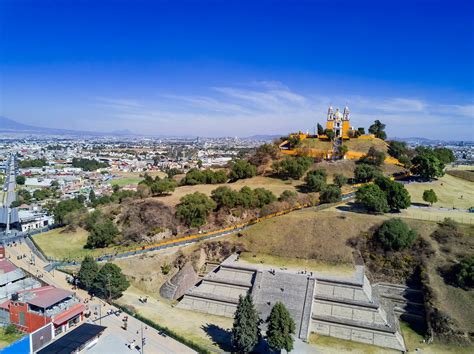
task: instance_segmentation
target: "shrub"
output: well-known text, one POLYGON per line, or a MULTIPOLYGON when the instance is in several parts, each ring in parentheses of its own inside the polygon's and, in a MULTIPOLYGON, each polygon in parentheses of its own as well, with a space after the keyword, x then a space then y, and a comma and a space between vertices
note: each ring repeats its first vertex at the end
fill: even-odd
POLYGON ((327 185, 322 191, 320 194, 320 202, 323 203, 333 203, 337 202, 341 200, 341 190, 338 186, 334 185, 327 185))
POLYGON ((231 181, 236 181, 240 179, 244 179, 253 177, 255 176, 257 171, 255 166, 248 162, 244 160, 240 159, 238 159, 231 164, 231 169, 228 176, 231 181))
POLYGON ((344 185, 348 182, 348 178, 341 174, 335 174, 333 178, 334 182, 337 186, 341 188, 344 185))
POLYGON ((202 193, 196 192, 195 193, 186 195, 180 199, 180 203, 177 207, 176 216, 181 220, 188 226, 193 227, 199 227, 203 225, 207 222, 207 218, 209 214, 212 210, 216 208, 216 203, 206 195, 202 193))
POLYGON ((313 160, 308 157, 298 157, 294 158, 290 157, 280 161, 278 161, 273 164, 273 172, 278 175, 284 178, 300 179, 306 172, 311 165, 313 160))
POLYGON ((359 164, 355 169, 354 174, 357 181, 362 183, 370 181, 376 177, 381 175, 381 171, 376 167, 371 165, 365 164, 359 164))
POLYGON ((367 154, 360 159, 359 162, 371 165, 379 166, 382 165, 385 159, 385 153, 377 150, 372 146, 369 150, 367 154))
POLYGON ((459 286, 466 289, 470 288, 474 288, 474 255, 464 257, 458 265, 454 266, 455 283, 459 286))
POLYGON ((377 230, 375 234, 375 240, 386 250, 391 250, 398 251, 406 248, 412 245, 417 237, 417 233, 413 230, 408 227, 401 219, 391 219, 382 223, 382 224, 377 230))

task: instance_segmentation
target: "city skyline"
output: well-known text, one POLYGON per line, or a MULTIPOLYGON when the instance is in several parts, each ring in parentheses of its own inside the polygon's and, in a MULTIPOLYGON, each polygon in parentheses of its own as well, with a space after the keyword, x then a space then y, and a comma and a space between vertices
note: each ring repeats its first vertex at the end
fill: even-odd
POLYGON ((111 132, 126 129, 138 134, 220 136, 248 136, 256 134, 285 134, 296 130, 311 131, 318 122, 323 123, 328 105, 351 108, 353 125, 368 127, 376 118, 386 123, 389 137, 420 136, 437 139, 472 140, 472 122, 474 117, 473 84, 472 4, 456 1, 447 6, 439 2, 416 1, 374 5, 369 2, 261 2, 255 5, 249 2, 187 1, 179 3, 140 1, 136 2, 84 1, 72 5, 63 1, 37 3, 5 1, 0 6, 2 24, 0 114, 21 123, 52 128, 111 132))

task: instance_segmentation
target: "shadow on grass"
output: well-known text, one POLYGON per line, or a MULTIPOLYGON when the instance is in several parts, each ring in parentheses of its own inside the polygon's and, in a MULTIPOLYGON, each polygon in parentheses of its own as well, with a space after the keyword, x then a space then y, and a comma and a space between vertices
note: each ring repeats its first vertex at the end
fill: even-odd
POLYGON ((216 325, 207 323, 209 324, 204 325, 201 327, 211 339, 214 344, 218 346, 222 351, 228 352, 232 352, 233 348, 231 344, 231 331, 222 328, 216 325))

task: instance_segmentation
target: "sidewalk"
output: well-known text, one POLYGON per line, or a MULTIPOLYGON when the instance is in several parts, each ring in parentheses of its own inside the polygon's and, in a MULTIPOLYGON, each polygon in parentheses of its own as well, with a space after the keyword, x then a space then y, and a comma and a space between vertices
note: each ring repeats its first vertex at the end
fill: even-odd
MULTIPOLYGON (((135 345, 141 346, 142 332, 146 342, 144 349, 144 353, 194 353, 194 351, 181 343, 173 339, 162 334, 131 316, 128 316, 128 323, 127 330, 122 329, 123 319, 126 314, 122 313, 118 316, 113 313, 107 314, 111 310, 115 313, 118 309, 95 297, 92 301, 89 300, 85 305, 91 310, 92 314, 88 321, 92 321, 96 324, 100 324, 107 327, 102 338, 107 339, 105 343, 114 341, 114 353, 129 353, 137 352, 139 349, 129 349, 128 344, 134 341, 135 345), (119 352, 115 350, 120 347, 124 348, 119 352), (122 341, 117 345, 116 340, 122 341), (98 317, 101 313, 102 317, 98 317)), ((58 271, 46 272, 43 268, 48 264, 35 256, 35 265, 30 265, 31 255, 31 250, 25 242, 20 245, 6 247, 6 253, 9 260, 17 266, 27 271, 33 275, 41 278, 44 282, 57 287, 74 291, 77 296, 83 301, 91 298, 83 289, 72 289, 72 285, 67 282, 66 278, 66 274, 58 271), (27 257, 17 261, 17 255, 26 255, 27 257)), ((97 346, 101 347, 100 340, 97 346)), ((105 349, 102 353, 109 352, 105 349)))

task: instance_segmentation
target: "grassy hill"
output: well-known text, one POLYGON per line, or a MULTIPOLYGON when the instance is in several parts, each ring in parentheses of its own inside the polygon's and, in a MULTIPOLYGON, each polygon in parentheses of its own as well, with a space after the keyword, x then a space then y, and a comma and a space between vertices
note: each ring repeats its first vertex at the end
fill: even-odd
MULTIPOLYGON (((353 139, 345 141, 343 144, 348 146, 349 150, 360 152, 367 153, 371 146, 375 147, 379 151, 387 152, 387 144, 383 140, 375 138, 371 140, 361 139, 353 139)), ((332 143, 328 141, 322 141, 318 139, 311 139, 313 138, 303 140, 298 147, 301 148, 311 148, 321 150, 332 150, 332 143)))

